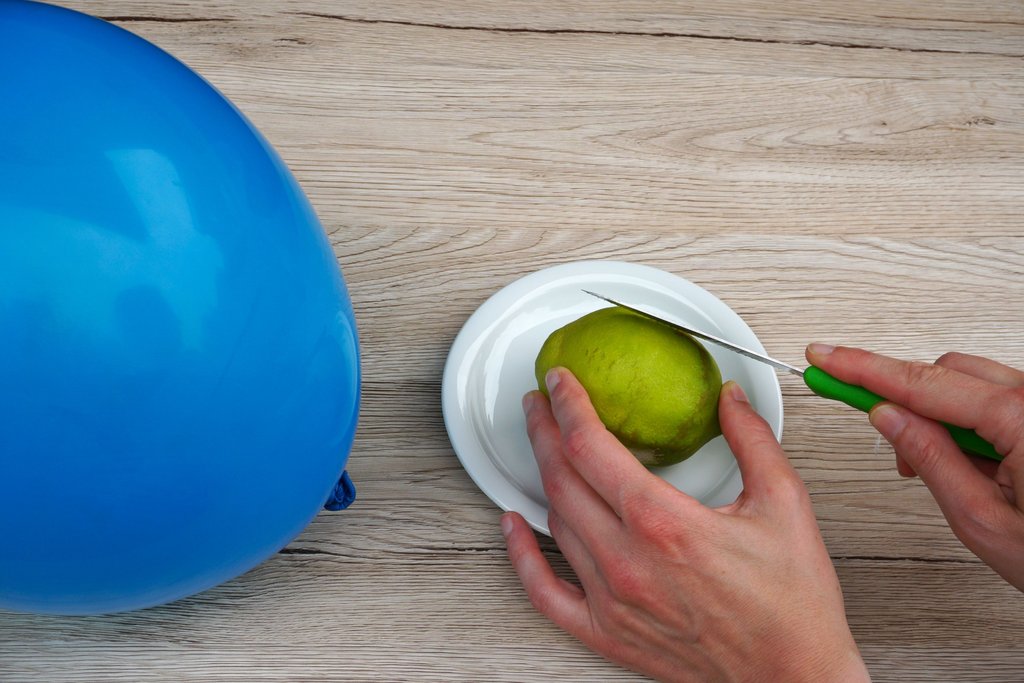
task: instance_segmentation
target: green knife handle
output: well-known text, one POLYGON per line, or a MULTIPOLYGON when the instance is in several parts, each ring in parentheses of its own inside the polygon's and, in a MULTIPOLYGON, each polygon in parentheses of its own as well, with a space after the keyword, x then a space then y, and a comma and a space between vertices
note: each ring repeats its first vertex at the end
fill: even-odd
MULTIPOLYGON (((885 399, 865 388, 840 381, 819 368, 810 365, 805 371, 803 377, 806 384, 814 393, 822 397, 839 401, 866 413, 885 399)), ((957 426, 942 423, 962 450, 970 454, 1000 461, 1004 458, 997 453, 993 446, 972 430, 957 426)))

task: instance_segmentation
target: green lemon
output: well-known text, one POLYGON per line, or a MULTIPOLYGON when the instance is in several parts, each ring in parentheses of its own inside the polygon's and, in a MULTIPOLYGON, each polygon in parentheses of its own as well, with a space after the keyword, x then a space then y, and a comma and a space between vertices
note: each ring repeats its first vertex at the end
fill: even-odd
POLYGON ((601 308, 554 331, 543 344, 535 363, 535 373, 541 391, 547 393, 543 379, 550 368, 560 366, 569 369, 586 389, 601 421, 645 466, 665 466, 685 460, 721 432, 717 408, 722 382, 719 368, 705 348, 690 336, 622 308, 601 308))

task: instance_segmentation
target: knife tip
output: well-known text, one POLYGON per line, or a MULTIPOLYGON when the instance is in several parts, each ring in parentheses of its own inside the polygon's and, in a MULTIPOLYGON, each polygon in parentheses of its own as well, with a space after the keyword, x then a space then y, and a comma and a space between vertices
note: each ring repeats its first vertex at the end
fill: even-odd
POLYGON ((594 297, 601 299, 610 303, 617 303, 606 297, 602 295, 586 289, 582 289, 583 292, 594 297))

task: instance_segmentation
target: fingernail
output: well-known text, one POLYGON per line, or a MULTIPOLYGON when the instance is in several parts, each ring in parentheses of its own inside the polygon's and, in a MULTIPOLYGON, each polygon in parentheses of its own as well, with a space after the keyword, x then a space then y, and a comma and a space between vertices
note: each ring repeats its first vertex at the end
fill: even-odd
POLYGON ((553 393, 560 382, 560 373, 554 368, 553 368, 547 372, 545 377, 545 381, 549 394, 553 393))
POLYGON ((726 383, 726 391, 728 392, 728 396, 733 400, 738 402, 749 403, 749 399, 741 386, 736 382, 731 380, 726 383))
POLYGON ((908 421, 902 410, 889 403, 881 403, 870 411, 869 416, 869 421, 890 443, 897 438, 906 426, 908 421))
POLYGON ((513 521, 510 513, 506 513, 502 515, 500 521, 501 529, 503 534, 506 538, 510 535, 513 529, 513 521))
POLYGON ((815 342, 808 345, 808 352, 814 355, 824 356, 830 354, 834 351, 835 347, 826 343, 815 342))
POLYGON ((532 391, 524 395, 522 399, 522 407, 524 414, 529 414, 533 408, 535 402, 535 398, 532 391))

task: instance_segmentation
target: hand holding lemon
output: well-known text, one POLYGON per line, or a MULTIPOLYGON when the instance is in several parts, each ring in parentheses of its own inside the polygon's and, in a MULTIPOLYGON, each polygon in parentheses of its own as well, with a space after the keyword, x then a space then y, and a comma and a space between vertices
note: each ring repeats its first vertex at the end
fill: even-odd
POLYGON ((730 381, 723 387, 718 366, 699 342, 662 324, 621 308, 604 308, 552 332, 538 355, 535 369, 540 390, 524 396, 527 429, 549 503, 548 528, 579 579, 579 586, 556 576, 522 516, 510 511, 501 520, 512 562, 537 610, 611 660, 660 680, 709 680, 862 681, 868 677, 847 626, 837 578, 821 540, 807 492, 766 422, 753 410, 740 386, 730 381), (739 463, 745 487, 736 503, 710 509, 644 468, 681 461, 722 432, 739 463))
MULTIPOLYGON (((535 608, 606 658, 659 680, 761 680, 833 682, 870 680, 844 616, 842 592, 815 519, 808 492, 770 429, 734 381, 722 385, 712 362, 686 340, 664 338, 661 330, 645 329, 616 309, 603 309, 552 333, 537 359, 536 371, 541 390, 528 393, 523 400, 527 429, 549 504, 547 526, 578 580, 570 583, 555 573, 522 515, 510 511, 501 518, 510 558, 535 608), (631 446, 650 465, 686 457, 717 433, 718 423, 739 466, 745 488, 734 503, 710 509, 644 468, 623 444, 631 446), (704 398, 718 397, 713 415, 704 398)), ((1013 584, 1021 588, 1019 516, 1020 467, 1013 469, 1022 433, 1018 419, 1024 373, 982 358, 949 353, 928 368, 857 350, 811 345, 807 358, 839 379, 855 382, 883 395, 900 395, 916 411, 886 403, 872 413, 872 423, 896 446, 900 473, 917 472, 927 482, 961 539, 1013 584), (943 427, 924 416, 967 415, 999 405, 976 422, 997 437, 1007 455, 1000 465, 982 471, 969 462, 943 427), (962 500, 986 506, 995 525, 981 530, 964 523, 962 500), (988 535, 1008 542, 988 543, 988 535)))
POLYGON ((817 527, 809 496, 767 423, 755 412, 739 386, 731 381, 721 388, 718 409, 722 430, 739 465, 745 488, 736 503, 711 509, 644 468, 602 424, 582 385, 565 368, 554 368, 543 378, 550 400, 539 391, 528 392, 523 402, 528 432, 549 503, 548 527, 579 581, 572 583, 556 575, 523 517, 512 511, 501 518, 510 558, 534 606, 549 619, 607 658, 661 681, 762 680, 823 683, 869 680, 847 625, 838 581, 817 527))

